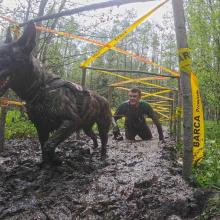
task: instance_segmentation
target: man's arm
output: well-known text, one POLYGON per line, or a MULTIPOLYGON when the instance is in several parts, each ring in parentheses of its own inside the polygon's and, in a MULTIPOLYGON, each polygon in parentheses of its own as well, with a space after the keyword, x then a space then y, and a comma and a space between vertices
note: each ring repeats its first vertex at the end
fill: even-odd
POLYGON ((156 126, 159 134, 159 140, 165 141, 164 140, 164 138, 161 124, 156 115, 155 114, 152 118, 152 119, 156 126))
POLYGON ((120 130, 117 124, 117 120, 122 118, 123 116, 123 108, 121 104, 116 111, 112 118, 113 127, 113 131, 114 139, 117 140, 123 140, 123 136, 121 135, 120 130))
POLYGON ((117 121, 113 115, 112 119, 113 127, 118 127, 117 122, 117 121))
POLYGON ((113 131, 114 139, 117 140, 123 140, 123 136, 121 135, 120 130, 117 124, 117 121, 113 115, 112 119, 113 127, 113 131))
POLYGON ((143 101, 144 109, 144 114, 145 114, 150 118, 152 119, 156 126, 159 134, 159 140, 162 140, 164 143, 164 138, 161 124, 156 115, 153 109, 149 104, 150 103, 144 102, 143 101))

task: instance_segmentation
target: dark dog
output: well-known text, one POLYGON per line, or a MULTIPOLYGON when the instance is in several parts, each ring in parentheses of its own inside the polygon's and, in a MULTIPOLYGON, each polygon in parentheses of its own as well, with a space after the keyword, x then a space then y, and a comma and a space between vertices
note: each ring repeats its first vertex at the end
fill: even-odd
POLYGON ((108 101, 103 97, 93 91, 89 91, 82 87, 77 85, 74 86, 72 83, 60 78, 54 74, 47 71, 40 62, 30 54, 35 46, 36 29, 33 21, 30 21, 27 26, 22 36, 16 42, 12 43, 11 34, 7 33, 6 43, 0 47, 0 96, 2 96, 7 89, 11 88, 20 98, 26 102, 26 107, 27 113, 31 121, 35 124, 42 150, 42 160, 46 162, 57 162, 59 161, 55 154, 55 148, 75 131, 82 129, 93 140, 95 149, 98 145, 96 134, 92 131, 92 126, 97 123, 102 146, 101 151, 101 156, 103 160, 106 156, 106 146, 108 139, 108 134, 111 121, 111 113, 108 101), (54 132, 50 138, 49 135, 50 132, 54 132))

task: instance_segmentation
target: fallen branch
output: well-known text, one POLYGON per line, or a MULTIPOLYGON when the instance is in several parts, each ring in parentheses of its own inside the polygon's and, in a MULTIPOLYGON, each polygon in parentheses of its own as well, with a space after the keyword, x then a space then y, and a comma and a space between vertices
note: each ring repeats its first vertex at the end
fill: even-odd
MULTIPOLYGON (((94 10, 102 8, 110 7, 114 6, 118 6, 119 7, 121 5, 127 4, 141 2, 156 1, 158 0, 111 0, 113 1, 108 1, 106 2, 93 4, 85 6, 84 6, 77 8, 64 11, 61 12, 43 16, 33 19, 34 22, 38 22, 40 21, 52 19, 64 16, 68 16, 69 15, 75 14, 86 11, 94 10)), ((25 26, 28 22, 29 21, 22 23, 19 24, 21 28, 22 27, 25 26)))

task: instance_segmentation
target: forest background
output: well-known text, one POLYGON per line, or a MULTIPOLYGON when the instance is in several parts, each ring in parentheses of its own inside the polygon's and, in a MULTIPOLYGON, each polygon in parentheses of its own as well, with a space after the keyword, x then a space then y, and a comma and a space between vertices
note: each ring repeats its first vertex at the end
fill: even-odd
MULTIPOLYGON (((219 122, 220 118, 219 101, 220 97, 219 76, 220 49, 219 30, 219 10, 217 10, 220 2, 212 0, 208 1, 198 0, 184 0, 188 42, 191 54, 193 72, 197 75, 203 103, 204 113, 205 119, 219 122)), ((176 72, 179 71, 174 23, 171 2, 166 3, 166 5, 170 4, 161 21, 155 20, 146 20, 136 28, 116 45, 117 47, 158 64, 176 72)), ((91 12, 87 11, 69 16, 38 22, 35 24, 38 26, 83 37, 104 43, 108 42, 121 33, 133 23, 140 18, 132 5, 120 13, 118 9, 123 6, 95 10, 91 12)), ((46 32, 38 31, 38 46, 35 50, 35 55, 53 72, 58 75, 76 83, 81 84, 82 72, 80 65, 96 52, 101 47, 91 43, 46 32)), ((10 2, 10 7, 6 6, 2 3, 0 10, 0 14, 17 22, 22 23, 33 18, 83 6, 85 4, 92 3, 95 1, 76 1, 60 0, 56 1, 44 0, 39 1, 35 0, 21 1, 15 0, 10 2)), ((111 50, 109 50, 92 63, 92 67, 111 69, 137 70, 169 75, 171 74, 161 69, 130 56, 111 50)), ((118 77, 102 74, 96 71, 91 70, 87 72, 86 83, 86 87, 97 92, 106 97, 108 96, 108 85, 121 81, 118 77)), ((121 102, 127 99, 127 92, 119 89, 114 89, 112 100, 112 107, 116 107, 121 102)), ((169 88, 177 89, 177 80, 173 79, 166 80, 148 81, 169 88)), ((0 44, 4 41, 6 28, 10 23, 0 18, 0 44)), ((148 77, 146 75, 134 73, 123 73, 121 74, 132 78, 148 77)), ((159 91, 154 87, 148 88, 148 92, 159 91)), ((130 83, 129 86, 138 85, 137 83, 130 83)), ((145 13, 149 11, 149 6, 145 13)), ((136 3, 140 5, 144 3, 136 3)))
MULTIPOLYGON (((184 4, 187 32, 187 37, 190 50, 192 63, 191 68, 197 77, 201 94, 206 125, 205 129, 207 142, 205 155, 212 149, 214 159, 210 163, 219 160, 218 155, 220 154, 213 151, 214 147, 217 149, 219 145, 218 136, 219 132, 218 125, 220 121, 220 82, 219 78, 220 58, 220 41, 219 37, 220 27, 220 2, 215 0, 184 0, 184 4), (210 126, 210 121, 216 125, 214 128, 210 126)), ((162 7, 170 8, 164 15, 162 21, 149 19, 142 23, 116 45, 119 48, 141 57, 173 71, 179 72, 176 40, 171 0, 162 7)), ((122 6, 103 9, 98 9, 91 12, 87 11, 72 15, 44 21, 40 22, 35 22, 37 26, 86 38, 105 43, 110 41, 121 33, 141 17, 134 8, 130 7, 122 11, 117 11, 122 6)), ((37 31, 37 46, 33 54, 46 65, 49 70, 58 75, 78 84, 82 83, 82 70, 79 66, 83 63, 93 54, 100 49, 100 46, 84 41, 42 31, 37 31)), ((80 7, 86 4, 94 3, 94 1, 82 1, 64 0, 14 0, 12 5, 7 5, 1 2, 0 13, 1 15, 17 22, 22 23, 34 18, 80 7)), ((128 70, 137 70, 165 75, 170 75, 170 73, 155 66, 132 57, 113 50, 109 50, 92 62, 91 66, 98 68, 128 70)), ((108 98, 109 89, 108 85, 122 81, 125 81, 118 77, 98 72, 94 70, 87 70, 86 81, 86 87, 108 98)), ((207 183, 207 179, 219 184, 220 180, 220 165, 218 162, 206 176, 202 173, 196 175, 202 178, 199 184, 207 183)), ((112 96, 112 108, 114 109, 123 101, 128 99, 127 91, 114 88, 112 96)), ((176 90, 178 86, 177 79, 168 78, 170 79, 150 80, 148 78, 147 82, 176 90)), ((12 24, 3 19, 0 19, 0 45, 4 42, 7 27, 12 24)), ((136 82, 125 84, 125 87, 140 86, 143 92, 147 92, 151 93, 159 91, 157 88, 143 85, 136 82)), ((139 73, 124 72, 119 74, 136 79, 150 76, 139 73)), ((144 99, 150 102, 159 100, 159 98, 153 96, 144 99)), ((10 91, 10 100, 19 101, 15 94, 10 91)), ((18 107, 10 105, 11 110, 18 107)), ((167 92, 165 98, 171 96, 167 92)), ((146 8, 146 14, 151 8, 146 8)), ((10 117, 15 121, 15 116, 10 117)), ((156 1, 158 5, 160 1, 156 1)))

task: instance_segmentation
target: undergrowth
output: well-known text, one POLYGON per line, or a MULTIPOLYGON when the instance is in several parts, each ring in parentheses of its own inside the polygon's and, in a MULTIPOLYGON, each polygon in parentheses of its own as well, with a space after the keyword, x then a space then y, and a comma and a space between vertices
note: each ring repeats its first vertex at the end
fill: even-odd
POLYGON ((190 178, 196 182, 198 186, 205 188, 214 186, 215 187, 220 187, 220 139, 219 141, 220 133, 220 126, 206 120, 205 125, 205 138, 204 151, 204 155, 202 161, 196 164, 193 168, 193 174, 190 178))
MULTIPOLYGON (((15 110, 11 111, 8 111, 6 118, 5 129, 5 138, 6 140, 9 139, 27 137, 37 137, 37 132, 35 127, 33 123, 29 120, 27 115, 25 112, 23 116, 22 116, 19 110, 15 110)), ((120 129, 123 129, 124 127, 124 121, 122 120, 118 120, 117 122, 120 129)), ((97 124, 95 123, 92 129, 97 132, 98 130, 97 124)), ((114 129, 113 128, 113 126, 111 124, 110 130, 114 129)))
POLYGON ((26 112, 22 117, 20 111, 16 110, 12 110, 14 111, 8 111, 6 118, 5 129, 5 139, 12 139, 26 137, 35 137, 37 136, 37 132, 36 129, 33 124, 28 118, 26 112))
MULTIPOLYGON (((202 161, 196 164, 193 168, 191 178, 192 182, 196 183, 197 187, 207 188, 211 188, 218 193, 220 193, 220 139, 219 141, 220 133, 220 126, 214 123, 209 121, 205 121, 205 134, 204 155, 202 161)), ((220 219, 220 198, 212 198, 208 200, 205 210, 199 219, 203 220, 216 219, 220 219)))

